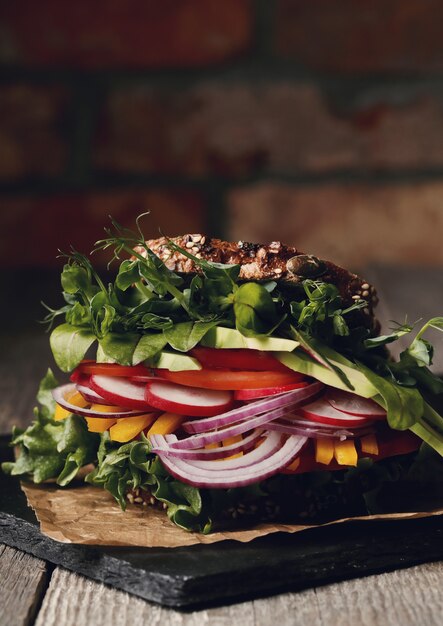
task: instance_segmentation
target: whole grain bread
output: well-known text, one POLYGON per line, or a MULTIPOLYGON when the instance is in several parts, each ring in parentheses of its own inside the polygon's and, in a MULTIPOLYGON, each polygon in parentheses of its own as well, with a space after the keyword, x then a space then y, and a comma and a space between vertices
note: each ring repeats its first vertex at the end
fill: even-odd
MULTIPOLYGON (((378 301, 376 291, 373 286, 357 275, 329 261, 323 260, 277 241, 265 245, 243 241, 229 242, 207 237, 201 234, 188 234, 172 238, 174 243, 190 252, 195 256, 209 261, 227 264, 237 264, 241 266, 240 279, 253 281, 276 280, 280 285, 289 289, 297 285, 307 278, 317 279, 336 285, 346 306, 348 306, 356 300, 364 299, 368 305, 353 318, 374 331, 378 331, 379 325, 374 315, 374 309, 378 301)), ((162 237, 146 241, 148 247, 173 271, 183 274, 195 274, 201 271, 194 261, 180 253, 172 250, 168 245, 169 239, 162 237)))

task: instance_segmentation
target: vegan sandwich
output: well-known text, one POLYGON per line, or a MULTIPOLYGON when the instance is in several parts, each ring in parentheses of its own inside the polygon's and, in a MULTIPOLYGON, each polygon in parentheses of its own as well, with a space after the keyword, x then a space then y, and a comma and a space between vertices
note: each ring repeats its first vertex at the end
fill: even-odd
POLYGON ((87 257, 72 250, 60 276, 64 303, 59 309, 49 309, 47 320, 51 327, 50 343, 57 367, 71 378, 60 385, 50 369, 40 385, 34 422, 25 430, 14 429, 12 444, 19 451, 15 462, 2 464, 5 471, 40 483, 52 478, 63 488, 78 478, 80 469, 88 468, 84 481, 109 491, 123 509, 129 504, 160 507, 180 528, 207 533, 217 527, 250 526, 267 519, 288 522, 326 521, 340 517, 377 512, 382 507, 399 506, 396 495, 406 496, 410 507, 414 489, 419 500, 426 493, 442 492, 443 418, 436 409, 443 382, 430 369, 434 347, 423 337, 428 327, 443 329, 443 318, 434 318, 418 329, 406 323, 396 325, 384 336, 374 314, 378 295, 367 281, 336 265, 275 241, 266 246, 242 241, 230 243, 196 234, 145 241, 138 219, 136 233, 113 223, 95 249, 112 251, 119 268, 113 281, 105 284, 87 257), (390 357, 387 346, 402 337, 412 337, 397 362, 390 357))

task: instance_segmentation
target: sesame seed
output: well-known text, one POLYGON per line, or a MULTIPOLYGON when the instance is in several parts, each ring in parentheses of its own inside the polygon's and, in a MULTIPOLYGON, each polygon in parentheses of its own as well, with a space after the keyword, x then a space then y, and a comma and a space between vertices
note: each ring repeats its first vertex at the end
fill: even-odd
POLYGON ((149 503, 152 505, 156 504, 155 503, 155 499, 152 495, 149 500, 149 503))
POLYGON ((130 493, 128 493, 127 495, 127 499, 132 505, 134 502, 134 496, 130 493))
POLYGON ((195 255, 196 258, 201 259, 202 257, 201 253, 197 252, 195 255))
POLYGON ((162 507, 164 510, 167 509, 167 504, 164 502, 163 501, 162 507))
POLYGON ((369 289, 370 285, 367 283, 363 283, 361 286, 362 289, 365 290, 369 289))
POLYGON ((195 243, 197 243, 201 241, 202 237, 201 235, 193 235, 192 237, 192 241, 195 243))
POLYGON ((206 240, 205 236, 202 236, 201 239, 200 243, 202 244, 200 245, 204 245, 204 244, 206 240))
POLYGON ((362 292, 362 296, 364 297, 368 297, 369 296, 369 292, 370 291, 366 290, 362 292))
POLYGON ((193 253, 197 253, 198 252, 200 248, 197 246, 193 246, 191 250, 193 253))
POLYGON ((280 268, 276 268, 275 271, 276 274, 280 274, 284 271, 280 268))
POLYGON ((189 249, 193 247, 194 245, 195 244, 191 241, 188 241, 186 244, 186 248, 189 249))
POLYGON ((352 298, 354 300, 359 300, 361 299, 360 295, 353 295, 352 298))
POLYGON ((143 501, 144 500, 140 497, 136 497, 135 499, 134 497, 134 502, 138 504, 141 504, 143 501))
POLYGON ((145 506, 146 507, 148 503, 145 501, 143 501, 143 506, 145 506))

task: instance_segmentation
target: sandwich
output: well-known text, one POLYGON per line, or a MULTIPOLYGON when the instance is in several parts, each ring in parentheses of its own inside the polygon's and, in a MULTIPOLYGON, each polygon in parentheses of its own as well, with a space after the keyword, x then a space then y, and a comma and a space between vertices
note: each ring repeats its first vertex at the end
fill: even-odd
POLYGON ((105 284, 88 257, 73 250, 65 258, 61 281, 64 305, 57 309, 47 307, 51 349, 57 366, 67 379, 60 384, 50 369, 40 383, 34 420, 26 430, 14 429, 12 443, 17 452, 15 462, 2 464, 5 472, 39 483, 51 480, 65 488, 79 479, 110 492, 122 509, 132 506, 163 509, 171 522, 186 530, 207 533, 220 528, 249 527, 264 521, 316 523, 386 510, 414 510, 430 496, 440 495, 443 478, 443 418, 437 409, 443 381, 431 371, 433 347, 424 337, 429 328, 443 329, 443 318, 433 318, 424 325, 397 323, 383 336, 374 313, 378 296, 370 283, 339 266, 275 241, 265 246, 242 241, 232 243, 195 234, 146 241, 138 219, 134 233, 114 221, 94 251, 111 251, 118 268, 111 281, 105 284), (387 346, 401 338, 408 343, 397 361, 390 356, 387 346))

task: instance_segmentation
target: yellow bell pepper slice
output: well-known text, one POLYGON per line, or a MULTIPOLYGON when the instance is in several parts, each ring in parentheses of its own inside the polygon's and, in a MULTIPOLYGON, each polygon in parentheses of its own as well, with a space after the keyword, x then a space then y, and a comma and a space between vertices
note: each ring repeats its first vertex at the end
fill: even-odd
POLYGON ((133 439, 153 422, 155 418, 155 414, 151 413, 138 416, 118 419, 114 425, 109 429, 111 440, 120 442, 122 443, 127 442, 133 439))
POLYGON ((152 425, 149 430, 147 436, 156 434, 161 435, 173 434, 177 430, 181 424, 185 419, 185 417, 180 415, 175 414, 166 412, 159 416, 152 425))
POLYGON ((334 447, 334 456, 338 464, 352 466, 356 466, 357 464, 358 457, 354 442, 350 439, 335 442, 334 447))
POLYGON ((205 449, 214 449, 219 447, 219 442, 212 442, 214 443, 210 443, 206 445, 205 444, 205 449))
POLYGON ((317 463, 325 464, 326 465, 330 464, 334 456, 334 444, 333 440, 327 439, 315 439, 315 459, 317 463))
MULTIPOLYGON (((117 419, 115 418, 107 418, 85 417, 89 432, 102 433, 108 430, 112 426, 116 423, 117 419)), ((92 404, 91 406, 91 410, 104 413, 117 412, 121 411, 120 407, 108 405, 92 404)))
POLYGON ((96 433, 102 433, 108 430, 116 423, 117 419, 108 418, 110 419, 103 418, 89 417, 85 417, 88 427, 88 431, 96 433))
MULTIPOLYGON (((90 403, 77 391, 73 391, 65 396, 65 400, 76 406, 80 408, 85 408, 90 403)), ((59 421, 66 419, 70 414, 71 416, 71 411, 64 408, 57 404, 56 405, 54 416, 54 420, 59 421)))
POLYGON ((294 471, 299 467, 300 463, 300 457, 297 457, 293 462, 285 468, 285 470, 294 471))
MULTIPOLYGON (((243 438, 241 434, 229 437, 223 440, 223 446, 228 446, 238 442, 242 441, 243 438)), ((225 460, 238 458, 242 456, 243 456, 243 452, 239 452, 230 456, 219 460, 225 460)))
POLYGON ((375 435, 371 434, 365 436, 361 438, 361 448, 363 453, 375 455, 379 455, 379 450, 377 440, 375 435))

